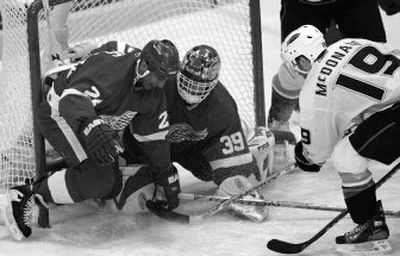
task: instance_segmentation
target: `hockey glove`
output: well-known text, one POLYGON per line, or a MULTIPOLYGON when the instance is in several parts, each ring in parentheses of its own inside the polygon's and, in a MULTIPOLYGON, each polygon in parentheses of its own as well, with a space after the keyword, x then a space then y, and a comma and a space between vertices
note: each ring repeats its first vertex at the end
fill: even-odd
POLYGON ((118 156, 123 150, 121 146, 118 141, 118 134, 102 120, 97 117, 92 117, 87 119, 83 125, 82 134, 85 144, 87 153, 94 162, 99 165, 108 165, 112 163, 119 158, 118 156))
POLYGON ((302 142, 298 142, 295 147, 294 152, 295 150, 295 160, 299 167, 300 168, 304 171, 309 172, 319 172, 321 167, 320 165, 312 163, 311 161, 306 158, 303 154, 303 146, 302 142))
POLYGON ((378 3, 382 10, 384 10, 387 15, 393 15, 399 12, 400 12, 400 0, 378 0, 378 3))
POLYGON ((156 186, 160 186, 163 190, 165 196, 167 207, 170 210, 177 208, 179 204, 178 194, 181 192, 179 178, 177 171, 177 170, 171 163, 171 166, 164 170, 160 172, 157 178, 156 182, 156 186))

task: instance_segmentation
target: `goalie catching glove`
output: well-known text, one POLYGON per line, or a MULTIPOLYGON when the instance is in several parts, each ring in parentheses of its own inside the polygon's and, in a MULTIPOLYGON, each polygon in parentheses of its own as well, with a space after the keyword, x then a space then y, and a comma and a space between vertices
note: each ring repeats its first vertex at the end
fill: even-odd
POLYGON ((170 210, 176 209, 179 205, 178 195, 181 191, 180 186, 179 175, 178 177, 177 169, 171 164, 168 168, 164 170, 159 173, 156 179, 156 188, 154 201, 164 206, 170 210))
POLYGON ((123 150, 119 142, 118 143, 119 138, 117 132, 107 125, 103 120, 96 117, 92 117, 87 119, 83 126, 81 133, 85 143, 87 153, 89 156, 89 158, 99 165, 108 165, 112 163, 118 159, 119 153, 123 152, 123 150))

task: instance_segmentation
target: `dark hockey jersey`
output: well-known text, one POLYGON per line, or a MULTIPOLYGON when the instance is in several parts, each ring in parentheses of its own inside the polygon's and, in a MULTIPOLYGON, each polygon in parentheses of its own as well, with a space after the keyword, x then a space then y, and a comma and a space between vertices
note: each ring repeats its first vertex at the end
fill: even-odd
POLYGON ((200 149, 204 157, 209 163, 214 171, 220 169, 238 169, 243 168, 251 170, 251 166, 256 168, 241 127, 241 121, 239 117, 236 104, 234 100, 223 85, 219 82, 206 99, 195 108, 191 110, 188 109, 185 103, 178 93, 176 83, 176 77, 167 81, 165 87, 168 105, 168 113, 171 125, 169 131, 168 138, 171 143, 171 153, 183 153, 196 148, 200 149))
POLYGON ((53 110, 58 111, 71 127, 73 131, 77 132, 81 130, 81 126, 88 117, 99 116, 115 130, 123 130, 130 122, 132 134, 137 141, 141 142, 141 148, 149 159, 149 163, 153 166, 163 168, 170 164, 169 149, 169 144, 165 139, 169 127, 164 90, 160 88, 154 88, 150 90, 134 90, 135 68, 140 51, 133 48, 125 48, 124 52, 113 50, 113 46, 118 49, 117 44, 107 44, 94 52, 71 70, 65 71, 58 76, 54 84, 54 89, 56 101, 49 101, 53 110))

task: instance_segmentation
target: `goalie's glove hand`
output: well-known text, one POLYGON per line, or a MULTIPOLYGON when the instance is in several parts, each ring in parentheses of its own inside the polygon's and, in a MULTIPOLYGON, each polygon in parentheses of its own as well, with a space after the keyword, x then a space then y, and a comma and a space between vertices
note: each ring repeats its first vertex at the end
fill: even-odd
POLYGON ((160 195, 156 195, 155 201, 165 206, 170 210, 177 208, 179 206, 179 202, 178 195, 181 191, 180 186, 179 175, 178 177, 177 169, 171 164, 168 168, 164 170, 159 173, 156 179, 156 187, 162 188, 166 199, 160 199, 160 195))
POLYGON ((319 172, 321 167, 321 166, 312 162, 304 156, 303 151, 303 146, 302 142, 298 142, 295 147, 294 149, 295 153, 295 160, 299 167, 300 168, 304 171, 309 172, 319 172))
POLYGON ((118 134, 102 120, 97 117, 91 117, 86 120, 82 127, 83 127, 81 132, 85 143, 87 153, 94 162, 99 165, 108 165, 112 163, 118 159, 118 154, 124 151, 118 141, 118 134))
POLYGON ((378 3, 382 10, 384 10, 387 15, 393 15, 399 12, 400 12, 400 0, 378 0, 378 3))

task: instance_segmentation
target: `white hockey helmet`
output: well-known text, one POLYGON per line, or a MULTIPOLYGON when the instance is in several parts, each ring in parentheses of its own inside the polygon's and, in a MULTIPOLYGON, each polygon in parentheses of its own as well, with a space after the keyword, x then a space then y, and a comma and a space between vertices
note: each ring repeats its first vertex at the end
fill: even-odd
POLYGON ((315 27, 311 25, 303 25, 289 34, 285 39, 282 44, 281 49, 281 57, 284 63, 288 68, 291 73, 297 72, 304 75, 307 75, 309 70, 302 70, 299 66, 298 59, 302 56, 309 60, 312 66, 319 56, 325 51, 327 47, 323 34, 315 27))
POLYGON ((221 64, 221 60, 219 55, 215 49, 207 45, 198 45, 189 50, 184 57, 178 72, 178 83, 177 85, 180 96, 189 104, 197 104, 204 100, 207 97, 217 84, 221 64))

